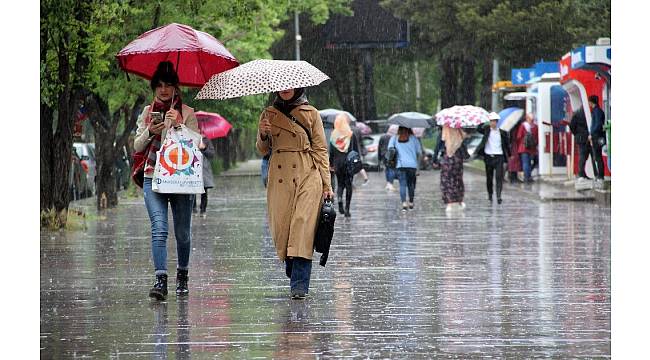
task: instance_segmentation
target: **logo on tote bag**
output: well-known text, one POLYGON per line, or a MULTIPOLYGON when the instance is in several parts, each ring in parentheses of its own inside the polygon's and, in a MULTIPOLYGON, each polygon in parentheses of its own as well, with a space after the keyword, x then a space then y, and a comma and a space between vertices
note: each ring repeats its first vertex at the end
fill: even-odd
POLYGON ((194 175, 194 164, 200 161, 193 151, 194 145, 192 140, 182 140, 163 146, 160 165, 171 175, 194 175))

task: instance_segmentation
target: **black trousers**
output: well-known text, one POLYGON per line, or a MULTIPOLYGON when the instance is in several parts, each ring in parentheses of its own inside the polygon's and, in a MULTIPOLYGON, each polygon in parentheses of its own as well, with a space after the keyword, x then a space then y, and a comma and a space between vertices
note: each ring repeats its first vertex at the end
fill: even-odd
POLYGON ((594 160, 593 151, 591 144, 587 142, 587 143, 578 143, 579 149, 579 176, 587 178, 585 168, 586 162, 588 157, 591 156, 592 165, 594 170, 595 175, 597 172, 596 165, 594 160))
POLYGON ((487 191, 491 199, 493 192, 493 178, 496 174, 496 187, 497 199, 501 199, 501 195, 502 191, 504 175, 504 155, 491 155, 485 154, 484 161, 485 162, 487 191))
POLYGON ((592 155, 595 161, 597 166, 597 171, 595 168, 594 170, 595 176, 599 179, 604 179, 605 173, 604 162, 602 156, 602 146, 598 144, 597 139, 594 139, 592 147, 593 150, 592 155))

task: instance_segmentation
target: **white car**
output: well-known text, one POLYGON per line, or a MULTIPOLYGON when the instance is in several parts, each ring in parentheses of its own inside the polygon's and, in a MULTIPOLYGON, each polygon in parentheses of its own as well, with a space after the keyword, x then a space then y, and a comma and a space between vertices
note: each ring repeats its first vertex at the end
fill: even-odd
POLYGON ((384 134, 371 134, 369 135, 364 135, 362 138, 362 145, 366 151, 366 155, 364 155, 362 160, 365 168, 370 169, 374 169, 378 170, 380 164, 378 156, 378 146, 380 138, 384 134))

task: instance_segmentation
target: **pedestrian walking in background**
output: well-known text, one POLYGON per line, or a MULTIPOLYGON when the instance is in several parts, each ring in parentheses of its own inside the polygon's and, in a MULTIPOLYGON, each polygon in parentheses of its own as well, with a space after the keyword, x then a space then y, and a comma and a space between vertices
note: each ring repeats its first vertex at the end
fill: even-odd
MULTIPOLYGON (((202 129, 201 132, 202 138, 199 147, 204 159, 202 173, 205 192, 200 195, 200 204, 199 208, 201 217, 205 218, 208 201, 208 189, 214 188, 214 179, 211 162, 215 155, 215 150, 211 140, 205 135, 202 129)), ((196 196, 194 196, 193 205, 193 213, 197 213, 196 196)))
POLYGON ((268 214, 271 233, 279 259, 285 262, 286 275, 290 278, 291 299, 304 299, 308 293, 311 274, 315 232, 323 198, 332 198, 327 148, 327 144, 321 119, 317 110, 309 104, 302 88, 279 91, 272 106, 266 108, 260 116, 256 146, 260 154, 267 154, 272 148, 273 154, 270 158, 267 191, 268 214))
POLYGON ((333 168, 337 179, 337 199, 339 212, 347 217, 351 216, 350 211, 350 207, 353 191, 352 183, 354 174, 348 173, 347 160, 348 155, 351 151, 355 151, 360 154, 359 145, 356 136, 350 127, 348 116, 343 113, 339 113, 335 118, 334 127, 329 140, 329 162, 333 168), (345 209, 343 206, 343 194, 345 190, 345 209))
POLYGON ((605 121, 605 116, 603 111, 599 106, 599 98, 595 95, 589 96, 589 105, 591 109, 591 113, 592 117, 589 138, 589 142, 591 145, 593 158, 598 168, 593 170, 598 183, 604 181, 605 172, 604 163, 602 156, 602 149, 606 142, 606 134, 604 129, 605 121))
POLYGON ((517 131, 517 152, 520 158, 520 159, 524 173, 524 182, 529 183, 533 182, 532 176, 533 164, 537 155, 537 150, 538 128, 534 121, 532 114, 527 114, 526 119, 519 127, 517 131))
POLYGON ((462 129, 452 128, 448 126, 443 126, 442 133, 442 139, 445 144, 445 153, 442 157, 440 179, 442 199, 446 205, 446 211, 450 212, 464 209, 465 205, 463 201, 464 197, 463 165, 466 149, 464 149, 463 141, 466 135, 462 129))
POLYGON ((156 280, 149 292, 150 297, 160 300, 164 300, 168 294, 167 285, 167 248, 168 226, 168 206, 172 209, 178 261, 176 277, 176 295, 188 295, 188 272, 191 243, 191 231, 192 203, 195 195, 189 194, 175 194, 157 193, 152 191, 152 179, 156 162, 156 153, 159 149, 168 129, 181 124, 194 131, 199 132, 198 124, 192 108, 182 103, 180 93, 178 76, 171 62, 163 61, 158 66, 150 82, 150 86, 154 93, 154 99, 151 105, 145 106, 137 121, 137 127, 134 148, 135 152, 141 152, 148 148, 144 173, 144 180, 143 185, 145 205, 150 219, 152 239, 152 255, 154 264, 156 280), (159 122, 152 117, 151 112, 158 112, 163 114, 163 121, 159 122))
POLYGON ((586 173, 585 168, 586 162, 588 157, 591 156, 594 172, 596 172, 596 167, 592 151, 591 145, 589 141, 589 131, 584 111, 581 107, 572 115, 569 127, 574 137, 574 139, 579 149, 579 170, 578 177, 584 179, 589 179, 586 173))
POLYGON ((397 135, 391 137, 388 148, 395 148, 397 155, 397 159, 396 168, 399 179, 400 187, 400 197, 402 204, 402 211, 414 208, 414 196, 416 184, 416 175, 418 167, 419 159, 422 154, 420 142, 413 133, 412 129, 404 127, 399 127, 397 135), (407 190, 408 192, 408 203, 407 200, 407 190))
POLYGON ((436 145, 433 156, 433 164, 432 166, 434 170, 439 169, 440 169, 440 159, 445 153, 445 144, 443 140, 442 139, 442 130, 441 128, 438 132, 436 145))
POLYGON ((269 150, 262 158, 261 165, 261 177, 262 183, 265 188, 267 187, 268 177, 268 172, 270 159, 272 151, 273 150, 269 150))
POLYGON ((509 132, 510 148, 510 155, 508 158, 507 163, 508 177, 511 184, 513 184, 517 182, 521 182, 518 177, 518 172, 523 171, 521 162, 517 148, 519 139, 518 140, 517 134, 519 127, 525 120, 525 115, 522 115, 515 125, 513 126, 509 132))
POLYGON ((386 159, 386 155, 388 147, 389 142, 392 136, 397 133, 397 127, 390 126, 386 134, 381 136, 378 145, 378 156, 380 164, 383 164, 385 169, 385 174, 386 184, 385 189, 391 191, 396 191, 393 185, 393 183, 396 177, 395 169, 388 166, 386 159), (391 132, 394 127, 395 132, 391 132))
POLYGON ((507 132, 497 128, 497 124, 500 117, 497 113, 493 112, 489 114, 490 123, 479 126, 478 131, 484 135, 476 150, 477 155, 483 158, 485 164, 486 178, 486 183, 489 201, 493 202, 493 178, 496 178, 496 191, 498 204, 502 204, 502 196, 501 198, 504 174, 504 163, 510 154, 510 146, 507 132))
MULTIPOLYGON (((346 116, 349 122, 352 131, 354 135, 354 139, 356 140, 356 147, 362 161, 367 154, 367 149, 361 145, 362 136, 361 131, 358 127, 354 126, 354 128, 351 123, 353 121, 346 116)), ((366 186, 369 182, 369 178, 365 169, 366 168, 362 168, 359 172, 363 179, 362 186, 366 186)))

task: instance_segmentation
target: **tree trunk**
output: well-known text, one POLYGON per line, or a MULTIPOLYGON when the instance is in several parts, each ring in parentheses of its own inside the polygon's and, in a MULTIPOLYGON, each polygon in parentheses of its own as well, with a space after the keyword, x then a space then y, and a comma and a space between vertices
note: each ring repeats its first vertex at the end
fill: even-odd
POLYGON ((459 88, 460 90, 460 103, 464 105, 476 105, 476 91, 475 68, 475 61, 471 59, 464 58, 460 64, 461 68, 461 83, 459 88))
MULTIPOLYGON (((48 105, 41 103, 40 120, 40 209, 41 211, 53 208, 53 193, 51 190, 53 187, 52 167, 54 163, 54 157, 53 159, 54 150, 52 145, 53 131, 53 109, 48 105)), ((67 174, 65 178, 70 178, 67 174)))
POLYGON ((456 95, 457 93, 457 85, 458 79, 456 69, 456 60, 452 59, 444 58, 440 60, 441 74, 440 81, 441 103, 441 109, 447 108, 458 104, 456 95))
POLYGON ((491 90, 492 86, 492 60, 490 56, 483 56, 481 63, 481 81, 480 102, 480 106, 486 109, 491 109, 491 98, 492 94, 491 90))
POLYGON ((58 59, 59 63, 58 80, 63 86, 62 90, 58 98, 58 107, 57 130, 53 138, 53 154, 57 154, 53 158, 50 176, 54 179, 52 188, 53 206, 58 215, 59 223, 64 227, 67 221, 67 210, 69 203, 69 173, 71 164, 72 148, 72 118, 69 106, 70 102, 71 85, 70 82, 70 68, 69 55, 66 50, 66 45, 69 39, 67 35, 65 40, 61 39, 59 46, 58 59))

